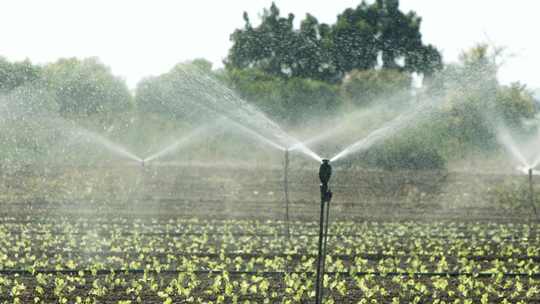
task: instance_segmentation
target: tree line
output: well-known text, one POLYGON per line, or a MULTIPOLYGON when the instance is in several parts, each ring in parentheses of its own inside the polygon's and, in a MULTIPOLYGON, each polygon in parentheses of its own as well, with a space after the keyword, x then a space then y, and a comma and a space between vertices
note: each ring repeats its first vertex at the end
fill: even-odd
POLYGON ((486 115, 498 115, 505 123, 518 128, 523 126, 523 121, 534 117, 538 110, 531 92, 522 84, 501 85, 497 80, 499 52, 487 45, 480 44, 464 52, 458 62, 443 64, 442 56, 436 47, 422 42, 421 17, 414 12, 402 12, 398 0, 377 0, 370 4, 363 1, 356 7, 346 9, 338 15, 335 24, 322 23, 308 13, 296 29, 294 25, 295 15, 282 16, 276 3, 264 10, 258 25, 244 12, 244 26, 230 35, 232 45, 221 69, 214 69, 209 61, 201 59, 180 63, 162 75, 142 79, 132 93, 123 79, 112 74, 111 69, 96 58, 79 59, 67 58, 43 65, 36 65, 28 61, 12 62, 0 57, 0 95, 16 91, 23 97, 26 88, 46 91, 50 108, 64 116, 81 117, 106 115, 110 117, 120 113, 151 113, 179 120, 185 119, 185 109, 178 108, 178 101, 189 97, 181 90, 182 72, 187 65, 210 75, 236 91, 239 96, 254 104, 272 118, 283 124, 298 125, 311 118, 367 107, 382 101, 399 103, 411 98, 411 84, 414 77, 423 78, 422 95, 446 100, 441 117, 430 129, 431 133, 420 136, 422 130, 417 130, 400 151, 410 151, 411 147, 426 146, 425 139, 430 138, 432 146, 454 146, 453 151, 470 146, 495 143, 494 135, 490 127, 482 123, 486 115))

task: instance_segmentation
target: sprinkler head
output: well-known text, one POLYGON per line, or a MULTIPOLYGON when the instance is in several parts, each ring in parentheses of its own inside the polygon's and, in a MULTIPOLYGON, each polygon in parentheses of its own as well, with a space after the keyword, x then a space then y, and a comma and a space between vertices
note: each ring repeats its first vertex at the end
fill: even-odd
POLYGON ((321 183, 320 187, 321 193, 321 201, 322 203, 326 202, 329 203, 332 197, 332 193, 329 188, 328 185, 332 172, 332 169, 328 159, 323 159, 320 168, 319 172, 319 176, 321 183))
POLYGON ((332 168, 329 162, 331 162, 327 159, 323 159, 322 162, 321 167, 320 165, 319 176, 320 180, 323 185, 327 185, 330 179, 332 172, 332 168))

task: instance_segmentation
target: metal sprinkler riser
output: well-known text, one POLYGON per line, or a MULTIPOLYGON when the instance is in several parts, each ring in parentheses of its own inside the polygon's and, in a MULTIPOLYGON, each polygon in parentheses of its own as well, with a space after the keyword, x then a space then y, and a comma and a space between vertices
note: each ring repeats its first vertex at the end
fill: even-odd
POLYGON ((332 193, 328 187, 328 183, 331 177, 332 169, 328 159, 323 159, 319 171, 321 198, 320 223, 319 228, 318 253, 316 284, 316 304, 321 304, 323 300, 325 258, 326 254, 326 246, 328 230, 328 223, 330 202, 332 197, 332 193))

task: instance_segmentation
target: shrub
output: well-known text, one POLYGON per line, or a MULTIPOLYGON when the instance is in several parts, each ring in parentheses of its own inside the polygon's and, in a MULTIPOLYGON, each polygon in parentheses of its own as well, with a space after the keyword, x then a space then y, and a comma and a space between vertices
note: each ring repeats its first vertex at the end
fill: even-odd
POLYGON ((400 169, 411 170, 440 170, 446 168, 446 160, 436 149, 416 140, 408 140, 406 137, 405 140, 401 139, 392 140, 383 145, 380 146, 373 149, 365 156, 367 163, 386 170, 396 170, 400 169))
POLYGON ((341 106, 342 100, 336 86, 317 80, 298 78, 282 79, 278 77, 269 75, 255 69, 246 69, 244 70, 228 70, 228 78, 231 85, 241 97, 254 104, 270 116, 286 123, 295 124, 303 122, 308 118, 322 114, 326 115, 335 111, 341 106))
POLYGON ((384 70, 354 70, 345 77, 341 87, 342 93, 353 105, 360 106, 364 106, 369 104, 378 99, 388 99, 400 94, 400 93, 408 91, 411 85, 411 77, 409 74, 395 70, 382 69, 384 70))

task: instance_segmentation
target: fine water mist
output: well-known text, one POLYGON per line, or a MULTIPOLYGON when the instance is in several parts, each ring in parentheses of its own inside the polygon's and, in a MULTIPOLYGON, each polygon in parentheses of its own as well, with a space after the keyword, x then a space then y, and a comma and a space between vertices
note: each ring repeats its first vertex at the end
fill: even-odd
POLYGON ((215 114, 223 116, 249 130, 249 133, 259 140, 267 143, 280 150, 296 146, 295 150, 301 152, 319 162, 321 161, 321 157, 298 140, 287 133, 276 123, 255 107, 239 97, 230 89, 209 75, 196 68, 189 68, 183 67, 181 70, 183 78, 179 83, 180 88, 194 106, 201 107, 211 111, 215 114))
POLYGON ((253 130, 248 128, 241 124, 235 121, 226 118, 225 122, 234 127, 238 129, 242 132, 255 139, 262 143, 266 144, 281 151, 285 151, 287 149, 278 143, 267 138, 253 130))
POLYGON ((98 144, 110 151, 118 156, 138 162, 143 160, 122 146, 118 144, 113 142, 105 137, 99 134, 92 132, 81 127, 75 127, 73 131, 74 139, 79 141, 82 140, 98 144))
MULTIPOLYGON (((324 117, 317 117, 313 122, 309 123, 300 130, 309 130, 306 134, 297 136, 298 138, 302 138, 302 144, 313 149, 313 147, 319 147, 328 149, 328 147, 348 141, 352 141, 375 124, 379 124, 385 122, 394 118, 409 107, 410 95, 402 94, 396 94, 395 98, 385 99, 378 99, 371 101, 370 105, 364 108, 356 109, 347 109, 342 111, 330 118, 324 117)), ((299 148, 299 145, 293 145, 289 151, 293 151, 299 148)))
MULTIPOLYGON (((536 149, 536 156, 533 160, 531 166, 531 168, 536 168, 539 164, 540 166, 540 149, 536 149)), ((533 140, 535 141, 539 141, 540 139, 540 133, 537 133, 534 139, 533 140)), ((535 144, 534 147, 538 147, 539 146, 535 144)))
POLYGON ((499 141, 506 149, 510 153, 514 160, 518 161, 520 164, 520 168, 525 168, 525 172, 527 172, 529 168, 533 168, 536 166, 529 164, 526 158, 523 154, 518 147, 516 143, 512 138, 508 130, 504 127, 500 126, 497 130, 497 138, 499 141))
POLYGON ((69 148, 76 144, 92 144, 93 147, 101 147, 115 155, 127 159, 140 162, 141 158, 131 152, 126 148, 116 143, 102 135, 84 128, 73 121, 67 119, 54 112, 53 102, 46 100, 51 96, 46 90, 30 86, 17 89, 16 91, 2 98, 2 102, 0 108, 0 113, 5 113, 5 119, 17 124, 18 131, 27 131, 29 133, 25 135, 32 138, 26 138, 14 139, 19 141, 33 140, 39 143, 42 148, 48 147, 50 151, 57 150, 66 156, 77 152, 69 148))
POLYGON ((120 157, 137 162, 141 162, 142 159, 121 145, 98 133, 86 129, 74 122, 52 114, 49 114, 47 120, 42 123, 46 126, 58 134, 57 142, 62 148, 63 146, 64 153, 70 153, 69 147, 75 144, 96 144, 100 147, 104 148, 113 154, 120 157))
MULTIPOLYGON (((530 167, 522 166, 517 166, 516 169, 518 171, 524 174, 524 175, 528 175, 529 173, 530 167)), ((538 170, 532 170, 532 174, 535 175, 540 175, 540 171, 538 170)))
POLYGON ((145 158, 141 161, 149 162, 165 156, 177 151, 183 148, 199 139, 203 136, 208 134, 216 128, 216 124, 207 124, 209 125, 204 125, 197 128, 193 130, 179 139, 168 145, 162 149, 155 153, 145 158))
MULTIPOLYGON (((496 128, 497 141, 508 151, 514 161, 518 163, 516 169, 524 174, 529 174, 529 170, 537 167, 540 163, 540 151, 538 147, 539 134, 537 133, 527 140, 517 140, 515 136, 512 135, 507 127, 500 123, 496 128)), ((536 170, 533 170, 533 175, 538 175, 540 172, 536 170)))
POLYGON ((438 102, 430 99, 424 101, 420 104, 384 124, 383 126, 373 131, 363 138, 346 147, 346 148, 331 158, 332 163, 333 162, 337 161, 351 154, 366 151, 374 145, 381 142, 394 135, 405 128, 413 126, 425 121, 433 118, 438 102))

